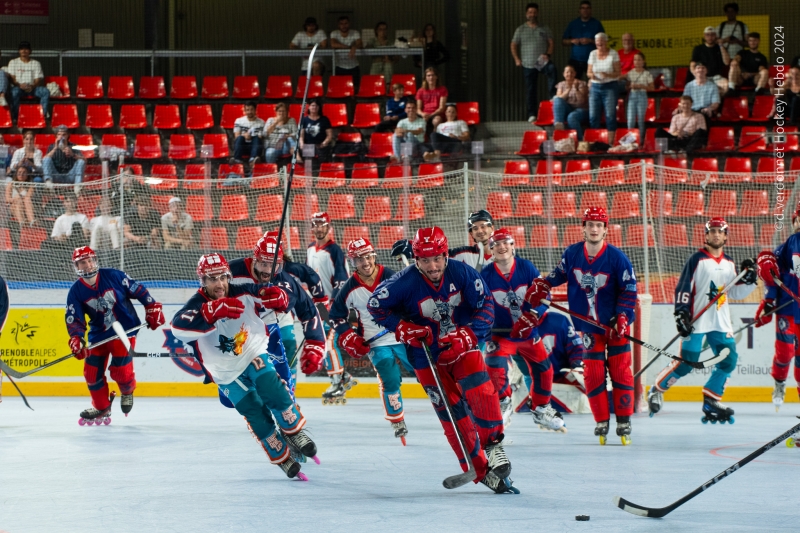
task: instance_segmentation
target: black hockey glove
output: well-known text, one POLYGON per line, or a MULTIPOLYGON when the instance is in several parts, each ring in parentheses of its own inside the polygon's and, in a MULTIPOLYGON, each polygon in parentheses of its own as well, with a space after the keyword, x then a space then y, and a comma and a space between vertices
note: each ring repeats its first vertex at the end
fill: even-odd
POLYGON ((686 338, 690 336, 694 329, 691 323, 692 318, 688 311, 678 311, 674 314, 676 325, 677 330, 681 337, 686 338))
POLYGON ((748 258, 743 260, 740 267, 740 271, 744 271, 746 269, 750 269, 741 279, 741 283, 748 285, 754 284, 758 281, 755 262, 752 259, 748 258))

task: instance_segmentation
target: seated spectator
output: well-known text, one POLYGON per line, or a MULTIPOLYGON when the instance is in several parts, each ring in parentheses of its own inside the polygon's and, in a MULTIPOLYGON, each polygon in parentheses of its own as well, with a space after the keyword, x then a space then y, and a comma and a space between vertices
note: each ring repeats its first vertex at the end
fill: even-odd
MULTIPOLYGON (((267 163, 275 163, 278 157, 282 155, 287 155, 294 152, 296 145, 295 137, 297 132, 297 124, 294 118, 288 116, 288 111, 287 104, 283 102, 279 102, 275 107, 276 116, 268 119, 262 135, 265 139, 266 152, 265 159, 267 163)), ((297 163, 302 163, 302 158, 298 157, 297 163)))
POLYGON ((30 42, 24 41, 19 44, 19 57, 11 60, 6 70, 11 85, 10 94, 10 112, 12 119, 16 123, 21 98, 23 94, 34 97, 39 99, 45 116, 47 116, 50 93, 43 83, 44 77, 41 65, 38 61, 30 58, 31 52, 30 42))
MULTIPOLYGON (((311 49, 315 44, 319 44, 320 49, 327 48, 327 36, 324 30, 319 29, 316 18, 308 16, 303 25, 303 31, 298 32, 291 41, 290 45, 290 49, 311 49)), ((301 66, 301 74, 306 75, 308 67, 308 57, 304 57, 301 66)), ((313 68, 320 70, 324 73, 324 63, 319 59, 315 59, 313 68)), ((312 75, 322 75, 313 72, 312 75)))
POLYGON ((732 90, 739 87, 755 88, 756 94, 766 93, 768 89, 769 73, 769 64, 767 59, 758 49, 760 42, 760 33, 753 32, 748 35, 747 39, 748 49, 740 51, 730 62, 729 77, 729 88, 732 90))
POLYGON ((32 185, 27 167, 20 165, 14 175, 13 181, 6 184, 5 201, 20 228, 24 226, 34 226, 36 222, 34 215, 33 202, 34 190, 32 185))
POLYGON ((98 207, 100 214, 91 219, 89 223, 89 228, 91 233, 90 242, 90 246, 95 250, 99 250, 118 249, 120 244, 121 230, 119 223, 119 217, 112 214, 112 206, 108 198, 103 198, 98 207))
POLYGON ((6 97, 8 89, 9 83, 8 76, 4 69, 0 69, 0 107, 8 107, 8 103, 6 97))
POLYGON ((707 26, 704 31, 704 42, 694 48, 687 77, 687 81, 691 81, 693 76, 698 77, 695 71, 697 63, 702 63, 707 69, 706 75, 711 81, 717 85, 720 98, 728 91, 728 80, 723 76, 725 73, 725 67, 730 64, 730 57, 726 48, 718 41, 717 30, 711 26, 707 26))
POLYGON ((796 60, 791 67, 781 88, 771 88, 772 93, 779 97, 774 100, 772 109, 768 118, 773 118, 777 112, 778 100, 783 102, 782 114, 788 121, 791 125, 800 125, 800 60, 796 60))
POLYGON ((10 176, 10 165, 12 161, 12 155, 14 151, 13 147, 5 143, 4 135, 0 132, 0 165, 6 170, 6 174, 10 176))
POLYGON ((246 153, 249 157, 249 164, 251 168, 260 161, 261 145, 261 137, 266 123, 256 115, 257 106, 255 101, 247 101, 244 106, 245 116, 239 118, 235 120, 233 129, 234 139, 234 151, 232 164, 241 161, 246 153))
MULTIPOLYGON (((422 41, 424 49, 424 65, 436 67, 449 61, 449 53, 443 43, 437 39, 435 26, 431 23, 427 23, 424 27, 422 34, 422 41)), ((421 68, 422 63, 419 57, 415 55, 414 63, 417 68, 421 68)))
POLYGON ((618 81, 620 77, 620 64, 618 52, 608 47, 608 36, 602 32, 595 35, 595 43, 596 49, 589 54, 587 76, 589 80, 589 119, 591 128, 599 129, 601 124, 601 115, 605 111, 606 127, 609 132, 610 143, 617 128, 616 113, 616 108, 618 100, 618 81))
POLYGON ((417 104, 417 111, 420 117, 424 119, 429 127, 434 129, 442 122, 448 95, 448 91, 446 87, 440 85, 437 70, 433 67, 428 67, 425 71, 425 77, 420 88, 417 92, 416 96, 417 104))
POLYGON ((301 118, 300 127, 302 132, 300 136, 300 145, 301 153, 306 145, 315 146, 315 154, 322 159, 329 159, 332 150, 333 134, 333 130, 329 119, 321 114, 322 106, 320 100, 316 99, 310 101, 308 108, 308 115, 301 118))
POLYGON ((35 137, 33 132, 29 130, 24 132, 23 137, 23 147, 15 151, 12 157, 7 171, 8 175, 12 175, 20 165, 26 166, 30 174, 33 175, 33 182, 39 183, 43 182, 41 175, 43 171, 43 155, 40 149, 35 146, 35 137))
POLYGON ((42 160, 45 180, 45 184, 60 183, 70 183, 75 185, 76 195, 80 190, 80 185, 82 181, 85 162, 81 152, 73 150, 74 143, 69 142, 69 132, 66 126, 61 125, 56 128, 56 142, 48 147, 47 152, 42 160))
MULTIPOLYGON (((716 85, 708 79, 706 75, 707 71, 706 67, 703 63, 697 62, 694 67, 694 71, 695 79, 686 84, 683 94, 692 98, 692 110, 702 113, 705 117, 710 118, 715 114, 720 105, 720 96, 716 85)), ((680 110, 675 110, 676 115, 680 110)))
POLYGON ((151 209, 149 198, 142 196, 135 196, 133 203, 133 212, 125 214, 123 233, 126 247, 130 246, 156 248, 160 248, 161 238, 161 218, 155 210, 151 209))
POLYGON ((662 128, 656 129, 655 138, 668 138, 668 150, 691 152, 703 148, 709 139, 705 120, 703 116, 692 109, 693 102, 691 96, 683 95, 679 100, 678 113, 673 115, 668 132, 662 128))
POLYGON ((406 104, 405 108, 407 117, 399 121, 395 130, 395 134, 392 138, 393 142, 393 161, 400 160, 403 154, 401 147, 403 143, 410 143, 412 146, 411 158, 416 156, 425 138, 426 121, 417 113, 417 103, 410 99, 406 104))
MULTIPOLYGON (((370 70, 370 75, 383 75, 386 83, 389 84, 393 74, 393 63, 397 60, 397 56, 385 55, 380 56, 372 56, 372 62, 370 70)), ((377 23, 374 29, 375 37, 370 40, 366 47, 371 48, 392 47, 395 43, 388 37, 388 24, 382 21, 377 23)))
POLYGON ((165 249, 180 249, 184 250, 193 248, 194 244, 193 225, 193 221, 191 216, 183 211, 181 198, 173 197, 168 202, 169 208, 169 212, 163 215, 161 219, 162 236, 165 249))
POLYGON ((59 216, 55 221, 51 234, 51 239, 56 242, 60 243, 69 248, 74 248, 85 245, 91 234, 90 230, 89 221, 86 215, 76 211, 77 199, 74 195, 69 194, 65 194, 63 200, 64 213, 59 216))
POLYGON ((605 31, 601 22, 592 17, 592 6, 590 0, 582 0, 579 9, 580 16, 569 23, 562 36, 562 45, 571 47, 569 62, 575 69, 577 78, 582 78, 587 71, 589 54, 595 49, 595 35, 605 31))
POLYGON ((399 83, 395 83, 392 87, 393 97, 386 102, 386 108, 384 117, 382 122, 375 126, 375 132, 383 132, 394 131, 399 121, 407 116, 405 109, 407 101, 404 95, 404 86, 399 83))
POLYGON ((749 27, 744 23, 736 19, 739 11, 738 3, 732 2, 727 4, 723 7, 727 20, 721 23, 717 29, 717 34, 720 38, 720 42, 727 51, 730 57, 733 58, 742 50, 746 43, 746 37, 749 33, 749 27))
POLYGON ((627 105, 627 128, 634 128, 638 124, 640 135, 640 142, 644 142, 646 125, 645 118, 648 102, 647 91, 652 91, 654 88, 654 82, 652 74, 645 69, 645 58, 643 53, 639 52, 634 55, 634 69, 628 72, 625 79, 630 89, 627 105))
POLYGON ((463 143, 470 140, 470 134, 468 125, 462 120, 458 120, 457 109, 456 104, 447 104, 445 112, 447 121, 441 123, 431 135, 431 150, 426 149, 423 155, 424 161, 430 161, 438 158, 443 154, 460 154, 463 148, 463 143))
POLYGON ((553 99, 553 109, 555 122, 554 129, 563 130, 565 121, 569 128, 577 132, 578 140, 583 140, 583 124, 588 121, 588 87, 586 82, 577 78, 575 68, 571 65, 567 65, 563 71, 564 80, 556 85, 557 94, 553 99))
POLYGON ((360 68, 358 60, 356 57, 356 51, 363 48, 360 31, 350 29, 350 20, 348 15, 341 15, 338 20, 338 29, 331 32, 330 39, 330 44, 332 49, 343 50, 335 52, 335 76, 344 75, 351 76, 353 80, 355 90, 358 91, 360 83, 360 68))

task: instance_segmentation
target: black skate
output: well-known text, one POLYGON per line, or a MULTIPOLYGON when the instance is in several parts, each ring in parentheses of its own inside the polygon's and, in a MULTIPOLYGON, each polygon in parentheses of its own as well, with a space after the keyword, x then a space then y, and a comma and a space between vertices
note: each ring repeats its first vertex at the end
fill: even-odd
POLYGON ((391 424, 396 438, 400 438, 402 445, 406 447, 406 436, 408 433, 407 427, 404 420, 398 422, 394 422, 391 424))
POLYGON ((322 401, 323 405, 344 405, 347 403, 346 392, 354 386, 358 384, 357 380, 353 379, 349 373, 345 372, 342 374, 335 374, 331 376, 331 385, 322 395, 322 401))
POLYGON ((121 398, 121 411, 125 414, 126 418, 132 409, 134 401, 133 393, 129 394, 123 394, 121 398))
POLYGON ((714 399, 704 395, 704 401, 702 409, 704 415, 701 419, 701 421, 704 425, 710 421, 713 424, 719 422, 723 424, 727 422, 731 424, 735 423, 734 414, 734 410, 726 406, 717 400, 714 399))
POLYGON ((285 473, 289 478, 294 478, 296 477, 302 481, 308 481, 308 478, 300 470, 300 464, 290 457, 278 465, 285 473))
POLYGON ((508 477, 502 478, 497 476, 494 472, 490 470, 481 482, 483 484, 492 490, 497 494, 519 494, 520 492, 517 488, 513 487, 513 482, 508 477))
POLYGON ((110 402, 108 407, 102 411, 92 407, 86 409, 80 413, 80 418, 78 422, 81 427, 85 425, 89 426, 93 424, 98 426, 103 425, 108 425, 112 422, 110 417, 111 409, 115 396, 115 392, 111 391, 109 398, 110 402))
POLYGON ((317 449, 315 444, 307 435, 303 429, 294 435, 282 434, 289 445, 290 449, 294 452, 310 458, 317 464, 320 464, 320 460, 316 457, 317 449))
POLYGON ((649 416, 652 417, 660 411, 663 406, 663 392, 657 390, 654 386, 649 389, 647 401, 648 401, 649 412, 649 416))
POLYGON ((596 427, 594 431, 595 436, 599 436, 599 441, 601 445, 605 445, 607 440, 606 436, 607 436, 609 429, 609 421, 607 419, 606 421, 596 422, 596 427))
POLYGON ((631 432, 631 424, 629 416, 617 416, 617 422, 616 433, 621 439, 622 445, 626 446, 631 444, 631 440, 630 436, 631 432))
POLYGON ((489 471, 499 478, 507 478, 511 472, 511 464, 505 452, 501 443, 504 436, 501 434, 498 440, 487 444, 485 450, 488 462, 488 467, 489 471))

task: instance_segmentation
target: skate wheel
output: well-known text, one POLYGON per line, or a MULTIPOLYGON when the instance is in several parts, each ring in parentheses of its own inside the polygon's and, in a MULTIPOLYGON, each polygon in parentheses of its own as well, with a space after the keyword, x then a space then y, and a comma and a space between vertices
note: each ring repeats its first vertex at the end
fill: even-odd
POLYGON ((729 419, 729 423, 734 425, 735 419, 732 415, 729 419))
POLYGON ((322 404, 325 405, 329 404, 328 403, 328 401, 327 400, 323 398, 322 400, 322 404))
POLYGON ((405 436, 401 436, 400 439, 403 446, 406 446, 407 444, 405 436))
POLYGON ((701 422, 704 424, 707 424, 708 422, 708 418, 706 418, 705 416, 701 418, 701 422))
MULTIPOLYGON (((79 426, 83 426, 86 425, 86 420, 82 418, 80 418, 78 422, 79 426)), ((793 439, 788 439, 791 440, 793 439)))
POLYGON ((318 465, 321 463, 319 458, 315 455, 310 458, 318 465))
POLYGON ((605 445, 607 440, 605 435, 600 435, 599 438, 600 445, 605 445))
POLYGON ((797 440, 796 442, 794 438, 791 437, 786 440, 786 446, 790 448, 795 447, 797 444, 797 440))
POLYGON ((624 435, 622 436, 621 437, 621 442, 623 446, 627 446, 631 444, 631 440, 630 436, 624 435))
POLYGON ((303 473, 299 471, 296 477, 301 481, 308 481, 308 480, 307 476, 303 473))
POLYGON ((110 417, 105 419, 104 418, 103 423, 105 425, 109 425, 111 423, 111 419, 110 417))
POLYGON ((347 403, 347 399, 346 398, 342 398, 341 400, 341 404, 344 405, 347 403))

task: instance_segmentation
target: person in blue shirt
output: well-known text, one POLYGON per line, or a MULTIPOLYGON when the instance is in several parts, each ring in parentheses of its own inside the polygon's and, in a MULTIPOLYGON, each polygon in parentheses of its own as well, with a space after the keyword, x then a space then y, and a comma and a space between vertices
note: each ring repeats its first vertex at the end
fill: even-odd
POLYGON ((404 95, 405 88, 403 84, 397 83, 392 85, 393 97, 386 102, 385 108, 385 113, 383 117, 383 121, 375 126, 375 132, 383 132, 394 131, 399 121, 407 117, 405 106, 407 101, 404 95))
POLYGON ((595 34, 605 32, 603 25, 600 21, 592 17, 592 7, 591 2, 587 0, 583 0, 580 4, 579 12, 580 16, 569 23, 562 36, 562 45, 571 47, 568 64, 573 66, 576 71, 576 78, 583 78, 587 70, 589 55, 595 48, 595 34))

